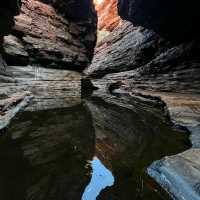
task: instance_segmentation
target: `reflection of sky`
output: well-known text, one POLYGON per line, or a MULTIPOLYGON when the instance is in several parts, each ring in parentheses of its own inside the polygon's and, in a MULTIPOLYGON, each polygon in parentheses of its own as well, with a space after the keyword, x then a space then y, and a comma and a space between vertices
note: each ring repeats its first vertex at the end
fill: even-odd
POLYGON ((90 182, 87 186, 83 194, 82 199, 83 200, 96 200, 96 198, 103 189, 114 184, 114 178, 112 174, 101 162, 97 157, 93 157, 95 158, 91 161, 92 172, 92 176, 90 182))

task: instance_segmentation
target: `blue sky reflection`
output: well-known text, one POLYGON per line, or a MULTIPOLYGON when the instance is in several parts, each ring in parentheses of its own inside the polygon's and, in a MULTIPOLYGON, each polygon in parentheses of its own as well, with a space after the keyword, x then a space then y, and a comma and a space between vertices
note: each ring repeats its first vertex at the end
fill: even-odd
POLYGON ((97 197, 104 188, 111 186, 114 184, 114 178, 112 174, 102 163, 97 157, 96 158, 95 156, 91 162, 92 171, 92 175, 90 183, 87 186, 83 194, 82 199, 83 200, 96 200, 97 197))

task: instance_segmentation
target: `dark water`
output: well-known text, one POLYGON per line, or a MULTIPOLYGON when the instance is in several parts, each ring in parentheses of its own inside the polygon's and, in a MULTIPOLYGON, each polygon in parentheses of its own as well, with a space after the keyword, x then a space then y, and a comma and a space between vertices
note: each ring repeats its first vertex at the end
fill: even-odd
POLYGON ((154 161, 160 159, 166 155, 172 155, 183 151, 189 147, 189 141, 187 135, 171 128, 159 109, 154 109, 147 105, 125 99, 108 101, 97 98, 95 98, 74 107, 41 111, 20 113, 13 121, 10 126, 0 137, 0 200, 96 200, 153 200, 170 199, 168 195, 147 175, 146 170, 149 165, 154 161))

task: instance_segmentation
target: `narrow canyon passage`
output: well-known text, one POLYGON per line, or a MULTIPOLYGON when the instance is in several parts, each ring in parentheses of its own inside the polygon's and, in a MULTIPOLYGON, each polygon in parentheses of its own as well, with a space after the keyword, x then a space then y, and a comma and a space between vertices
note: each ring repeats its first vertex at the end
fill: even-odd
POLYGON ((200 18, 199 11, 199 5, 193 0, 189 4, 184 0, 180 4, 179 0, 164 2, 160 0, 153 1, 141 0, 6 0, 0 7, 0 195, 0 200, 108 200, 199 200, 200 160, 200 57, 199 34, 195 27, 200 18))

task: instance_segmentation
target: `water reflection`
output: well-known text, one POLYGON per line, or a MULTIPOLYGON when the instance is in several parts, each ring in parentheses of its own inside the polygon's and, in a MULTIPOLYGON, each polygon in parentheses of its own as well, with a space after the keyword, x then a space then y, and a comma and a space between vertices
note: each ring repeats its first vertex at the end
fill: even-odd
POLYGON ((23 112, 18 115, 7 130, 0 137, 0 200, 54 200, 103 200, 107 199, 116 200, 154 200, 169 199, 160 188, 146 173, 146 169, 152 162, 161 158, 166 155, 171 155, 183 151, 189 147, 187 135, 171 128, 169 124, 163 116, 163 110, 139 103, 126 97, 119 97, 115 99, 110 98, 93 98, 75 107, 32 112, 23 112), (91 167, 87 167, 88 160, 92 160, 91 167))
POLYGON ((97 196, 99 195, 101 191, 107 187, 112 186, 114 183, 114 178, 112 174, 103 164, 97 157, 94 157, 92 161, 91 160, 92 174, 91 180, 90 182, 83 193, 82 200, 96 200, 97 196))

